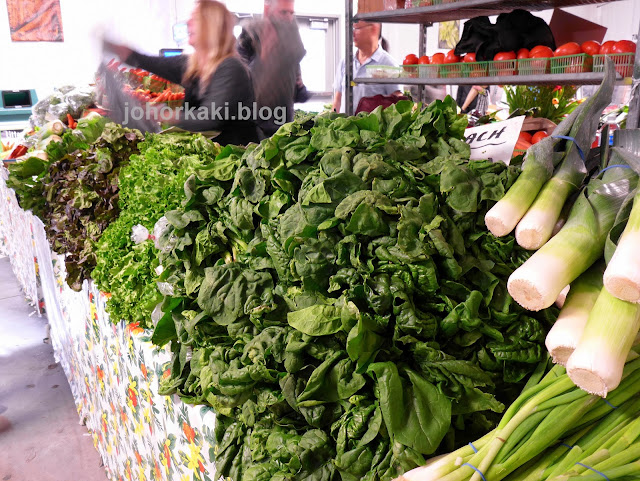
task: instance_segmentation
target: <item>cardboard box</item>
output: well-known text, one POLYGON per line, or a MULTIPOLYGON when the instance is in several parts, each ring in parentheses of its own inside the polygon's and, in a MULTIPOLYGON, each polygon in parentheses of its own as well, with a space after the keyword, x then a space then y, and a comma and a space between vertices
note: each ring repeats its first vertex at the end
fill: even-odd
POLYGON ((569 42, 576 42, 580 44, 589 40, 602 41, 607 31, 607 28, 567 12, 559 9, 555 9, 549 23, 551 29, 555 39, 557 47, 569 42))
POLYGON ((385 4, 383 6, 385 10, 391 10, 404 9, 405 0, 384 0, 383 4, 385 4))
POLYGON ((380 11, 384 11, 384 0, 358 0, 358 13, 366 13, 380 11))
POLYGON ((544 131, 550 135, 554 130, 557 126, 555 123, 545 118, 537 118, 527 117, 524 121, 522 131, 531 133, 539 131, 544 131))

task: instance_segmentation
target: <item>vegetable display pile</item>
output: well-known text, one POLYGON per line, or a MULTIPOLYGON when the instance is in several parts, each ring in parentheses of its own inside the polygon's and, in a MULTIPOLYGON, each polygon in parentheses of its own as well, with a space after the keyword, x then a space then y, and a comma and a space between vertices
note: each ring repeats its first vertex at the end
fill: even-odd
POLYGON ((23 160, 8 166, 10 173, 7 183, 16 193, 22 208, 31 211, 43 220, 46 201, 43 190, 43 180, 51 163, 77 150, 86 151, 101 135, 108 119, 98 115, 91 115, 79 120, 75 129, 66 129, 61 121, 51 122, 38 131, 30 139, 34 144, 31 151, 25 153, 23 160))
POLYGON ((91 106, 94 102, 94 89, 89 86, 82 86, 80 87, 70 86, 59 87, 54 89, 54 93, 45 98, 38 101, 33 107, 33 112, 30 121, 32 127, 42 127, 52 118, 60 120, 65 120, 66 116, 69 114, 76 118, 80 117, 85 108, 91 106))
POLYGON ((610 103, 615 75, 613 61, 607 59, 605 80, 596 94, 578 107, 573 114, 560 124, 552 136, 539 142, 530 149, 525 160, 522 174, 509 192, 486 216, 486 223, 495 235, 508 234, 517 224, 516 238, 523 247, 538 250, 508 279, 508 291, 519 304, 533 311, 544 309, 552 305, 567 286, 571 285, 569 296, 557 322, 549 334, 546 344, 556 363, 567 366, 568 375, 575 384, 587 392, 605 397, 621 383, 625 360, 640 330, 640 264, 637 253, 640 204, 638 185, 640 169, 640 130, 618 131, 616 148, 605 148, 601 163, 591 177, 581 147, 590 144, 603 108, 610 103), (552 238, 563 209, 570 211, 562 227, 552 238), (563 150, 558 148, 563 137, 568 142, 563 150))
POLYGON ((137 151, 136 144, 142 138, 139 132, 126 129, 111 123, 107 124, 98 140, 86 150, 76 150, 67 154, 63 143, 58 143, 60 157, 52 156, 41 178, 41 187, 45 202, 41 215, 52 249, 59 254, 66 254, 65 260, 68 285, 75 290, 81 290, 83 280, 88 279, 95 265, 95 243, 109 224, 114 221, 118 214, 118 176, 121 166, 128 162, 129 156, 137 151))
POLYGON ((157 251, 151 238, 136 245, 131 238, 133 226, 141 226, 150 231, 167 210, 178 208, 184 198, 184 184, 187 178, 199 169, 212 162, 219 151, 219 146, 209 141, 202 136, 185 133, 174 133, 159 135, 149 134, 139 146, 140 154, 131 156, 129 164, 121 169, 119 179, 119 199, 120 217, 105 230, 96 247, 97 264, 91 276, 100 289, 111 294, 106 309, 114 323, 124 319, 128 322, 137 322, 142 327, 150 327, 151 314, 158 303, 162 301, 162 296, 156 284, 157 251))
POLYGON ((161 394, 178 393, 186 402, 212 405, 217 413, 216 432, 217 474, 239 480, 388 480, 424 462, 425 456, 451 449, 493 428, 505 406, 518 396, 524 380, 545 357, 543 341, 554 311, 527 313, 510 298, 504 281, 529 255, 510 237, 498 239, 483 231, 483 216, 516 180, 520 169, 484 161, 469 162, 469 148, 462 138, 467 118, 457 116, 455 103, 450 97, 419 110, 410 101, 350 118, 331 115, 297 119, 257 146, 223 148, 215 161, 195 171, 185 183, 186 200, 182 208, 167 213, 168 229, 157 229, 162 273, 159 280, 172 288, 173 294, 165 298, 152 340, 161 345, 171 342, 174 357, 170 376, 160 383, 161 394))
POLYGON ((399 477, 396 481, 478 481, 484 479, 494 481, 594 481, 607 480, 630 481, 640 478, 640 401, 640 359, 637 347, 628 356, 621 385, 613 394, 608 402, 597 396, 589 394, 575 387, 562 366, 556 366, 538 383, 532 383, 507 411, 496 429, 474 442, 440 459, 429 466, 417 468, 399 477))

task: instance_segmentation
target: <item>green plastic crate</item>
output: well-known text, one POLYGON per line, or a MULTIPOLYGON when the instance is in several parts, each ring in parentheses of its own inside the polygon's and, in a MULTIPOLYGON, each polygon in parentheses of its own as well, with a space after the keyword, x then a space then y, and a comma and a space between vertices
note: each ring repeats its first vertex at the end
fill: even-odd
POLYGON ((459 78, 463 77, 463 69, 464 67, 462 63, 455 63, 451 64, 442 64, 440 71, 440 78, 459 78))
POLYGON ((372 78, 397 78, 403 75, 403 68, 399 67, 383 65, 367 65, 366 67, 367 77, 372 78))
MULTIPOLYGON (((620 53, 618 54, 610 54, 606 55, 612 59, 615 65, 616 71, 619 74, 623 77, 631 77, 633 74, 633 70, 635 59, 635 53, 620 53)), ((605 55, 594 55, 593 58, 593 72, 603 72, 605 63, 605 55)))
POLYGON ((587 54, 580 54, 576 55, 556 57, 551 59, 551 74, 570 74, 591 72, 593 68, 593 57, 587 54))
POLYGON ((418 66, 419 68, 419 78, 439 78, 442 65, 440 64, 422 64, 418 66))
POLYGON ((489 62, 489 76, 507 76, 516 75, 517 69, 517 60, 505 60, 493 61, 489 62))
POLYGON ((527 59, 518 59, 518 75, 540 75, 545 74, 550 72, 550 58, 531 58, 527 59))
POLYGON ((418 78, 419 76, 419 69, 420 65, 416 64, 417 65, 404 65, 400 68, 402 68, 401 77, 414 78, 418 78))
POLYGON ((489 62, 485 61, 480 62, 464 62, 462 65, 462 69, 463 77, 467 78, 471 78, 484 77, 488 76, 488 70, 489 62))
POLYGON ((423 7, 428 6, 439 5, 443 3, 452 3, 453 0, 406 0, 405 4, 405 8, 410 8, 423 7))

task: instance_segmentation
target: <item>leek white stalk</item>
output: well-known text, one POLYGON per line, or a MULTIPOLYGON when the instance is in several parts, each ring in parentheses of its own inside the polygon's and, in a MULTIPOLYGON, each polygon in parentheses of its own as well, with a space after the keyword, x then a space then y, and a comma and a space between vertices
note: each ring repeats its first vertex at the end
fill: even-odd
POLYGON ((615 79, 615 67, 612 61, 606 58, 605 76, 598 90, 591 97, 581 104, 557 126, 552 135, 528 149, 520 176, 502 199, 485 215, 485 222, 489 230, 496 236, 500 237, 509 234, 523 218, 535 202, 539 203, 535 208, 542 211, 543 217, 535 214, 520 231, 526 244, 539 247, 550 238, 554 227, 559 219, 561 210, 570 194, 580 188, 587 174, 582 157, 578 151, 578 146, 588 146, 597 127, 601 112, 611 101, 615 79), (556 168, 561 163, 556 181, 546 189, 542 189, 552 177, 556 168), (566 142, 557 138, 568 135, 576 140, 566 142), (566 146, 566 151, 556 152, 557 145, 566 146))
POLYGON ((640 329, 640 305, 618 299, 610 294, 607 289, 603 288, 590 314, 584 333, 577 347, 567 362, 567 372, 571 380, 581 389, 592 394, 605 397, 620 384, 626 360, 640 329))
POLYGON ((516 239, 519 245, 524 248, 530 250, 536 250, 543 246, 551 237, 556 226, 564 203, 571 192, 575 191, 575 186, 554 177, 547 182, 544 186, 533 204, 516 227, 516 239))
POLYGON ((626 227, 619 241, 615 252, 604 274, 604 285, 612 295, 622 300, 636 303, 640 302, 640 255, 639 251, 640 245, 640 191, 636 196, 626 227))
POLYGON ((565 287, 561 292, 556 300, 555 304, 559 309, 563 308, 566 302, 567 297, 570 291, 570 286, 565 287))
POLYGON ((572 285, 564 305, 561 310, 558 318, 546 338, 546 347, 552 357, 554 363, 565 366, 570 356, 577 347, 585 328, 591 311, 603 287, 602 279, 604 268, 604 264, 598 263, 578 278, 572 285))
POLYGON ((586 106, 581 110, 572 127, 569 136, 574 140, 567 140, 566 147, 566 155, 561 164, 553 176, 544 186, 536 198, 533 204, 517 226, 516 239, 523 248, 531 250, 536 250, 543 246, 551 237, 561 214, 562 209, 570 195, 581 188, 588 174, 585 164, 584 152, 579 149, 589 145, 598 127, 600 116, 604 108, 611 103, 616 74, 613 62, 609 60, 606 64, 604 79, 598 91, 585 102, 586 106))
MULTIPOLYGON (((554 148, 560 141, 550 136, 533 145, 527 151, 521 174, 502 199, 488 211, 485 217, 485 223, 490 232, 497 237, 502 237, 511 233, 533 203, 545 183, 552 175, 556 165, 562 160, 561 156, 554 155, 554 148)), ((585 108, 586 102, 577 107, 573 113, 563 120, 554 131, 554 135, 567 135, 579 113, 585 108)))
MULTIPOLYGON (((607 237, 615 222, 617 214, 629 195, 636 187, 638 176, 632 169, 615 168, 605 172, 602 179, 595 178, 580 195, 573 207, 567 222, 560 232, 548 242, 511 275, 508 282, 509 293, 519 304, 529 310, 536 311, 550 307, 556 300, 560 292, 584 272, 602 256, 607 237)), ((610 162, 623 162, 619 155, 612 155, 610 162)))
POLYGON ((553 144, 551 137, 547 137, 533 146, 528 150, 522 172, 514 184, 500 201, 488 211, 485 217, 486 226, 492 234, 498 237, 502 237, 511 233, 530 207, 544 183, 550 175, 548 166, 540 164, 534 160, 536 156, 552 156, 553 144))

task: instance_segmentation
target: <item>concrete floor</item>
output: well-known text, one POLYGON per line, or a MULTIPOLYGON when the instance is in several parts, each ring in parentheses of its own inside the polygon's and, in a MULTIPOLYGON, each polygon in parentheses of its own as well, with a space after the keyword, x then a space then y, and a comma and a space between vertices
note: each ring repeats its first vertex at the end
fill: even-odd
POLYGON ((79 424, 79 418, 67 380, 61 367, 54 361, 52 345, 44 343, 47 322, 45 318, 28 315, 34 310, 26 303, 11 269, 8 258, 0 258, 0 481, 106 481, 107 477, 100 458, 85 427, 79 424))

